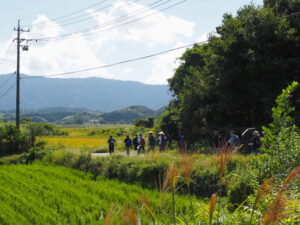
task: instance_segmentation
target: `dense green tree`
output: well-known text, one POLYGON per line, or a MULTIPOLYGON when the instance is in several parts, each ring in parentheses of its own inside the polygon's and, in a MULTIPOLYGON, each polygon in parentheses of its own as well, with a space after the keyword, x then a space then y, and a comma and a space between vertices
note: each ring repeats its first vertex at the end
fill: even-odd
MULTIPOLYGON (((161 114, 161 116, 157 119, 155 127, 155 133, 160 133, 158 132, 163 131, 167 136, 168 140, 177 140, 179 133, 178 125, 179 123, 179 117, 178 112, 174 106, 172 107, 169 106, 169 107, 165 112, 161 114)), ((176 104, 176 101, 173 101, 169 104, 171 105, 176 104)))
POLYGON ((275 105, 275 97, 280 93, 281 89, 285 87, 293 80, 299 80, 300 63, 300 50, 299 33, 297 27, 289 21, 290 17, 285 17, 281 14, 277 13, 276 9, 267 7, 261 8, 250 5, 238 10, 236 18, 229 14, 224 15, 222 25, 216 28, 216 33, 211 34, 208 43, 195 46, 184 53, 180 59, 181 63, 175 72, 174 76, 169 80, 170 88, 176 98, 177 103, 169 106, 178 112, 178 121, 177 126, 187 137, 190 142, 194 142, 203 137, 207 137, 210 131, 217 128, 240 129, 252 126, 259 127, 270 122, 271 118, 270 109, 275 105))
POLYGON ((136 127, 140 127, 153 128, 154 126, 154 124, 155 118, 151 116, 151 117, 146 118, 148 119, 139 119, 135 120, 134 124, 136 127))

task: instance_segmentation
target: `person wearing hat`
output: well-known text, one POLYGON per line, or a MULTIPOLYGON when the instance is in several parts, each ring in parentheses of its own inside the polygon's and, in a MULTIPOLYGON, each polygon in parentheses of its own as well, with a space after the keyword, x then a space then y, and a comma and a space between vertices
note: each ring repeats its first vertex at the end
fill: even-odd
POLYGON ((252 144, 253 150, 251 151, 255 154, 259 153, 259 149, 262 145, 262 143, 260 137, 259 132, 255 130, 253 133, 252 140, 253 146, 252 144))
POLYGON ((160 131, 159 134, 158 139, 158 143, 160 152, 163 152, 165 149, 167 139, 163 131, 160 131))
POLYGON ((150 153, 150 151, 154 152, 156 143, 155 137, 153 135, 152 131, 150 131, 148 137, 148 146, 149 146, 148 150, 150 153))

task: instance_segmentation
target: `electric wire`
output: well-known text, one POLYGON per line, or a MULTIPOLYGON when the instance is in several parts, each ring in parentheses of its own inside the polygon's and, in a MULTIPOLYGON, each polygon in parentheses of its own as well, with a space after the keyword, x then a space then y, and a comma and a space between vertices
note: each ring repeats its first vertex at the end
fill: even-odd
POLYGON ((9 68, 14 64, 15 64, 15 54, 14 49, 10 48, 9 51, 6 56, 2 56, 2 58, 0 60, 0 69, 1 73, 6 73, 6 72, 8 69, 9 68))
MULTIPOLYGON (((36 38, 31 38, 37 41, 47 41, 60 40, 64 39, 75 38, 79 36, 88 36, 93 35, 97 33, 114 29, 120 27, 136 22, 153 15, 164 11, 174 7, 187 1, 188 0, 183 0, 181 1, 176 3, 162 9, 156 11, 150 14, 138 18, 115 26, 100 30, 98 30, 100 28, 89 28, 82 30, 77 31, 62 35, 52 37, 36 38), (89 31, 91 30, 95 30, 97 31, 91 32, 89 31)), ((167 1, 171 1, 173 0, 169 0, 167 1)))
MULTIPOLYGON (((86 10, 92 8, 105 2, 109 0, 103 0, 99 2, 94 4, 82 9, 75 11, 65 15, 50 19, 53 21, 57 21, 64 18, 77 14, 86 10)), ((31 27, 35 26, 39 24, 44 24, 48 22, 38 22, 40 23, 26 25, 23 27, 31 27)))
MULTIPOLYGON (((164 51, 141 57, 130 59, 114 63, 102 66, 95 67, 78 70, 74 71, 61 73, 45 75, 41 76, 30 76, 22 77, 22 79, 36 78, 43 77, 59 76, 77 73, 82 72, 99 69, 110 67, 122 64, 140 60, 152 57, 163 54, 180 49, 189 47, 193 45, 201 44, 209 42, 206 39, 205 41, 193 43, 191 44, 175 48, 164 51)), ((300 10, 299 12, 295 12, 291 14, 283 16, 277 19, 273 20, 273 22, 275 22, 281 19, 287 18, 293 16, 299 15, 300 14, 300 10)), ((269 24, 261 24, 254 27, 262 26, 271 25, 269 24)))
MULTIPOLYGON (((86 21, 94 19, 95 18, 88 14, 84 14, 73 18, 69 18, 59 22, 59 26, 64 26, 68 25, 75 24, 86 21), (88 17, 86 18, 80 19, 78 18, 83 18, 81 17, 88 17)), ((56 25, 51 25, 53 26, 45 25, 36 25, 38 26, 33 25, 33 29, 48 29, 55 28, 58 26, 56 25)), ((98 16, 104 13, 100 13, 102 10, 110 7, 114 5, 115 4, 110 4, 108 5, 107 5, 98 9, 93 9, 93 13, 97 12, 98 16)), ((113 11, 124 8, 126 6, 122 5, 124 6, 118 6, 120 7, 113 8, 113 11)), ((134 0, 133 3, 140 1, 141 0, 134 0)), ((161 1, 163 0, 159 0, 161 1)))
MULTIPOLYGON (((10 40, 12 35, 14 31, 13 29, 9 34, 7 38, 5 39, 8 40, 9 43, 9 39, 10 40)), ((6 50, 7 49, 5 45, 4 47, 0 53, 1 56, 6 50)), ((9 44, 12 45, 12 43, 9 44)), ((10 47, 10 46, 9 45, 9 47, 10 47)))
POLYGON ((2 89, 14 76, 13 75, 15 74, 10 74, 8 78, 9 79, 7 79, 0 85, 0 89, 2 89))
MULTIPOLYGON (((134 15, 143 14, 146 10, 146 12, 154 9, 160 6, 175 0, 168 0, 159 4, 160 5, 154 5, 164 0, 159 0, 147 6, 145 6, 125 16, 122 16, 114 19, 110 21, 106 21, 104 24, 93 26, 76 31, 60 35, 52 37, 36 38, 33 39, 40 41, 41 40, 47 40, 61 38, 59 39, 66 37, 74 35, 80 35, 80 36, 85 33, 92 32, 90 31, 101 29, 101 28, 116 24, 116 23, 121 22, 122 22, 122 20, 130 18, 134 16, 134 15), (145 10, 139 13, 137 13, 138 11, 143 10, 144 8, 145 10)), ((110 28, 106 29, 109 30, 110 28)))
POLYGON ((6 44, 6 45, 3 49, 0 55, 0 66, 2 63, 3 62, 7 61, 7 54, 10 54, 11 51, 13 46, 13 41, 10 42, 6 44))
MULTIPOLYGON (((130 13, 127 15, 116 18, 110 21, 106 21, 106 22, 100 25, 93 26, 89 28, 84 29, 79 31, 79 33, 86 31, 86 32, 97 28, 97 29, 108 26, 108 25, 112 25, 123 20, 125 20, 137 15, 141 14, 148 11, 152 10, 173 0, 168 0, 156 6, 152 7, 154 5, 164 0, 159 0, 147 6, 145 6, 139 9, 134 11, 135 12, 130 13), (145 9, 144 11, 140 12, 138 11, 145 9), (137 13, 138 12, 140 13, 137 13)), ((78 33, 78 31, 74 32, 71 33, 78 33)))
POLYGON ((5 56, 3 55, 0 60, 0 69, 2 72, 0 73, 6 73, 3 71, 6 71, 8 67, 9 68, 14 64, 16 59, 15 58, 15 52, 13 47, 12 49, 13 45, 13 41, 8 49, 7 47, 7 52, 5 56))
POLYGON ((1 96, 0 94, 0 99, 1 99, 7 95, 16 85, 16 83, 14 84, 10 87, 9 88, 9 89, 2 94, 1 96))
POLYGON ((14 68, 16 63, 16 59, 15 61, 11 61, 11 63, 9 64, 5 64, 7 65, 1 68, 1 72, 2 74, 9 73, 10 73, 15 70, 14 68))
POLYGON ((101 66, 93 67, 79 70, 68 72, 54 74, 50 74, 41 76, 30 76, 22 77, 22 79, 36 78, 43 77, 50 77, 66 75, 82 72, 90 71, 93 70, 106 68, 123 64, 136 61, 145 59, 168 53, 174 51, 192 46, 198 44, 202 44, 207 42, 209 40, 205 40, 207 41, 198 42, 183 46, 182 46, 175 48, 148 55, 136 58, 129 59, 127 60, 121 61, 114 63, 101 66))

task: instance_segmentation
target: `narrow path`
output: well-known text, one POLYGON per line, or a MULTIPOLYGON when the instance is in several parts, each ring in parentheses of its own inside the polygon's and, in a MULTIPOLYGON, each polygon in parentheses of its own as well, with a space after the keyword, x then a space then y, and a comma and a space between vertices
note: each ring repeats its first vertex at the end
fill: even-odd
MULTIPOLYGON (((106 157, 110 155, 109 153, 91 153, 91 156, 94 157, 106 157)), ((128 156, 126 155, 126 151, 122 152, 116 152, 112 154, 119 155, 128 156)), ((137 151, 130 151, 130 156, 135 156, 139 155, 137 153, 137 151)), ((143 153, 140 154, 143 155, 143 153)))

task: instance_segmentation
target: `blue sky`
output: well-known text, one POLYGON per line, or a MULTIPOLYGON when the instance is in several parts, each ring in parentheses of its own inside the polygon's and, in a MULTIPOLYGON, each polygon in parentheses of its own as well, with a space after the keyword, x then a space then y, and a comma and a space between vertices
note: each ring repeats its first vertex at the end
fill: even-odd
MULTIPOLYGON (((0 23, 0 74, 15 71, 15 57, 16 48, 11 39, 17 34, 11 33, 19 18, 22 26, 34 24, 29 33, 23 33, 22 38, 43 38, 54 37, 94 26, 107 26, 88 36, 80 35, 71 38, 30 43, 30 48, 28 52, 22 52, 21 59, 21 72, 32 75, 46 75, 72 71, 109 64, 170 49, 205 40, 208 33, 213 32, 215 27, 221 24, 223 13, 234 13, 245 4, 262 5, 262 0, 205 0, 187 0, 173 7, 171 6, 182 1, 180 0, 89 0, 84 1, 74 0, 1 0, 0 11, 1 18, 0 23), (68 17, 54 19, 88 7, 94 4, 94 6, 68 17), (126 25, 120 25, 150 14, 148 17, 126 25), (170 6, 171 8, 161 12, 157 11, 170 6), (75 22, 82 19, 86 21, 75 22), (127 15, 131 17, 125 20, 127 15), (74 21, 74 24, 66 24, 74 21)), ((132 80, 152 84, 167 84, 167 78, 172 76, 174 70, 178 64, 177 58, 183 53, 184 49, 144 60, 98 70, 64 76, 57 76, 62 78, 91 76, 125 80, 132 80)))

